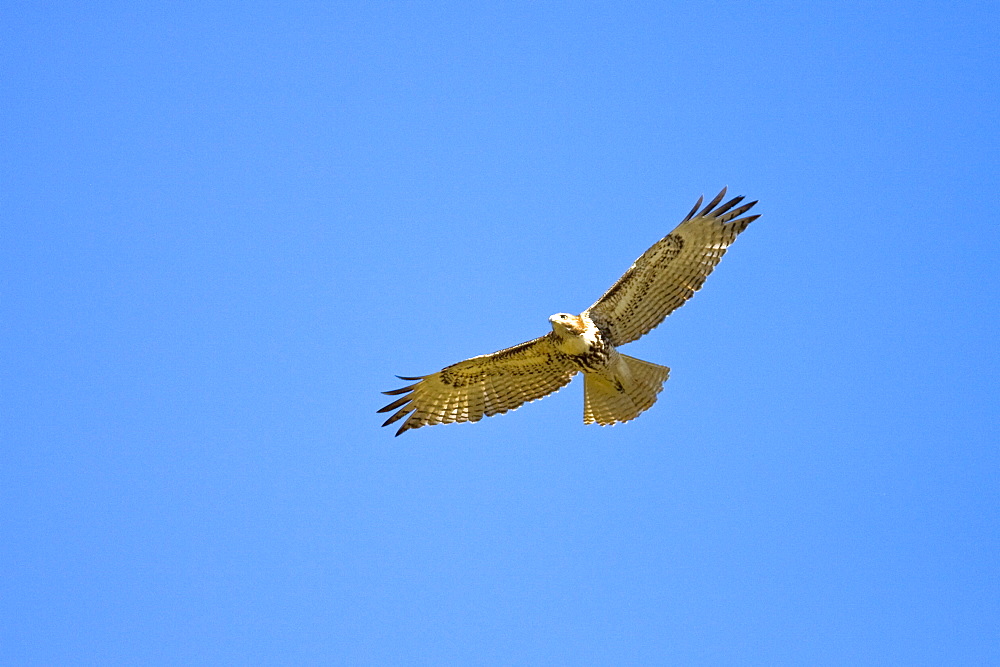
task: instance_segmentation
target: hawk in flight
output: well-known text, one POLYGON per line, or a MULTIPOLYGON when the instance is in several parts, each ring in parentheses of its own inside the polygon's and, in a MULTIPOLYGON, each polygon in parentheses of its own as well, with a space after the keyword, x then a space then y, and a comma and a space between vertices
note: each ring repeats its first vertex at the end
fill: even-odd
POLYGON ((415 384, 383 393, 400 397, 377 412, 395 411, 382 426, 405 419, 396 434, 427 425, 472 421, 518 408, 524 403, 544 397, 569 383, 578 371, 584 374, 584 422, 605 425, 629 421, 653 405, 669 374, 669 368, 619 353, 618 347, 635 340, 651 330, 700 289, 731 243, 759 215, 742 216, 758 202, 742 204, 743 196, 724 202, 725 188, 701 210, 702 198, 672 232, 648 249, 598 301, 579 315, 560 313, 550 316, 552 330, 543 336, 497 352, 464 360, 431 375, 399 378, 415 384))

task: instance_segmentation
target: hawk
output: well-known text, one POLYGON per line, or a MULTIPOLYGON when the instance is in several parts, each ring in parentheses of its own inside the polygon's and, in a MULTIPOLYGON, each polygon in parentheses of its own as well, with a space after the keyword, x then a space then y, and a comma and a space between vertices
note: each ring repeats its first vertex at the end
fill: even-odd
POLYGON ((725 188, 701 210, 702 198, 674 230, 647 250, 599 300, 579 315, 557 313, 549 318, 552 330, 539 338, 487 355, 472 357, 425 376, 399 378, 415 384, 382 393, 400 397, 377 412, 397 411, 384 422, 383 427, 406 418, 395 435, 427 425, 472 421, 506 412, 559 390, 581 371, 584 375, 584 423, 607 425, 632 420, 654 404, 671 369, 625 355, 617 349, 650 331, 697 292, 737 236, 759 215, 742 216, 758 202, 739 205, 745 197, 737 197, 720 204, 727 193, 725 188))

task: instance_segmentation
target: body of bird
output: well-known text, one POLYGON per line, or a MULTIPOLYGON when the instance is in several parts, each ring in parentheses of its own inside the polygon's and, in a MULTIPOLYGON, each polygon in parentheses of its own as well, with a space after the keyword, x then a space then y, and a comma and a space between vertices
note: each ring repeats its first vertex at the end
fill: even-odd
POLYGON ((742 217, 756 202, 740 205, 741 196, 720 205, 725 195, 725 189, 699 212, 702 198, 675 230, 648 249, 596 303, 579 315, 557 313, 549 318, 552 330, 539 338, 490 354, 467 359, 428 376, 400 378, 416 384, 383 393, 403 396, 378 411, 396 411, 384 425, 406 418, 396 435, 423 425, 467 421, 502 413, 558 390, 580 372, 584 374, 584 422, 605 425, 631 420, 654 404, 670 368, 624 355, 617 348, 647 333, 698 290, 736 237, 757 215, 742 217))

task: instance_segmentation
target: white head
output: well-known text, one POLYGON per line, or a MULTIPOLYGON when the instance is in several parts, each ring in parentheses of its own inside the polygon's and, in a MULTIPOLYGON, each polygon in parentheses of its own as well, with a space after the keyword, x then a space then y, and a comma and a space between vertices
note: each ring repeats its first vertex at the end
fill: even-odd
POLYGON ((579 316, 566 313, 558 313, 550 316, 549 321, 554 332, 563 337, 578 336, 583 334, 585 330, 585 324, 582 318, 579 316))

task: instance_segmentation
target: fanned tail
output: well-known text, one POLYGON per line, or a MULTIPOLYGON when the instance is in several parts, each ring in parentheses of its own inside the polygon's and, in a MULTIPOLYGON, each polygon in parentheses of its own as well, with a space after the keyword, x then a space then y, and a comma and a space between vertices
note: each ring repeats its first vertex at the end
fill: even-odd
POLYGON ((595 423, 607 425, 631 420, 652 406, 669 375, 670 368, 618 353, 622 364, 618 368, 616 381, 595 373, 585 373, 584 401, 584 423, 588 424, 595 423))

